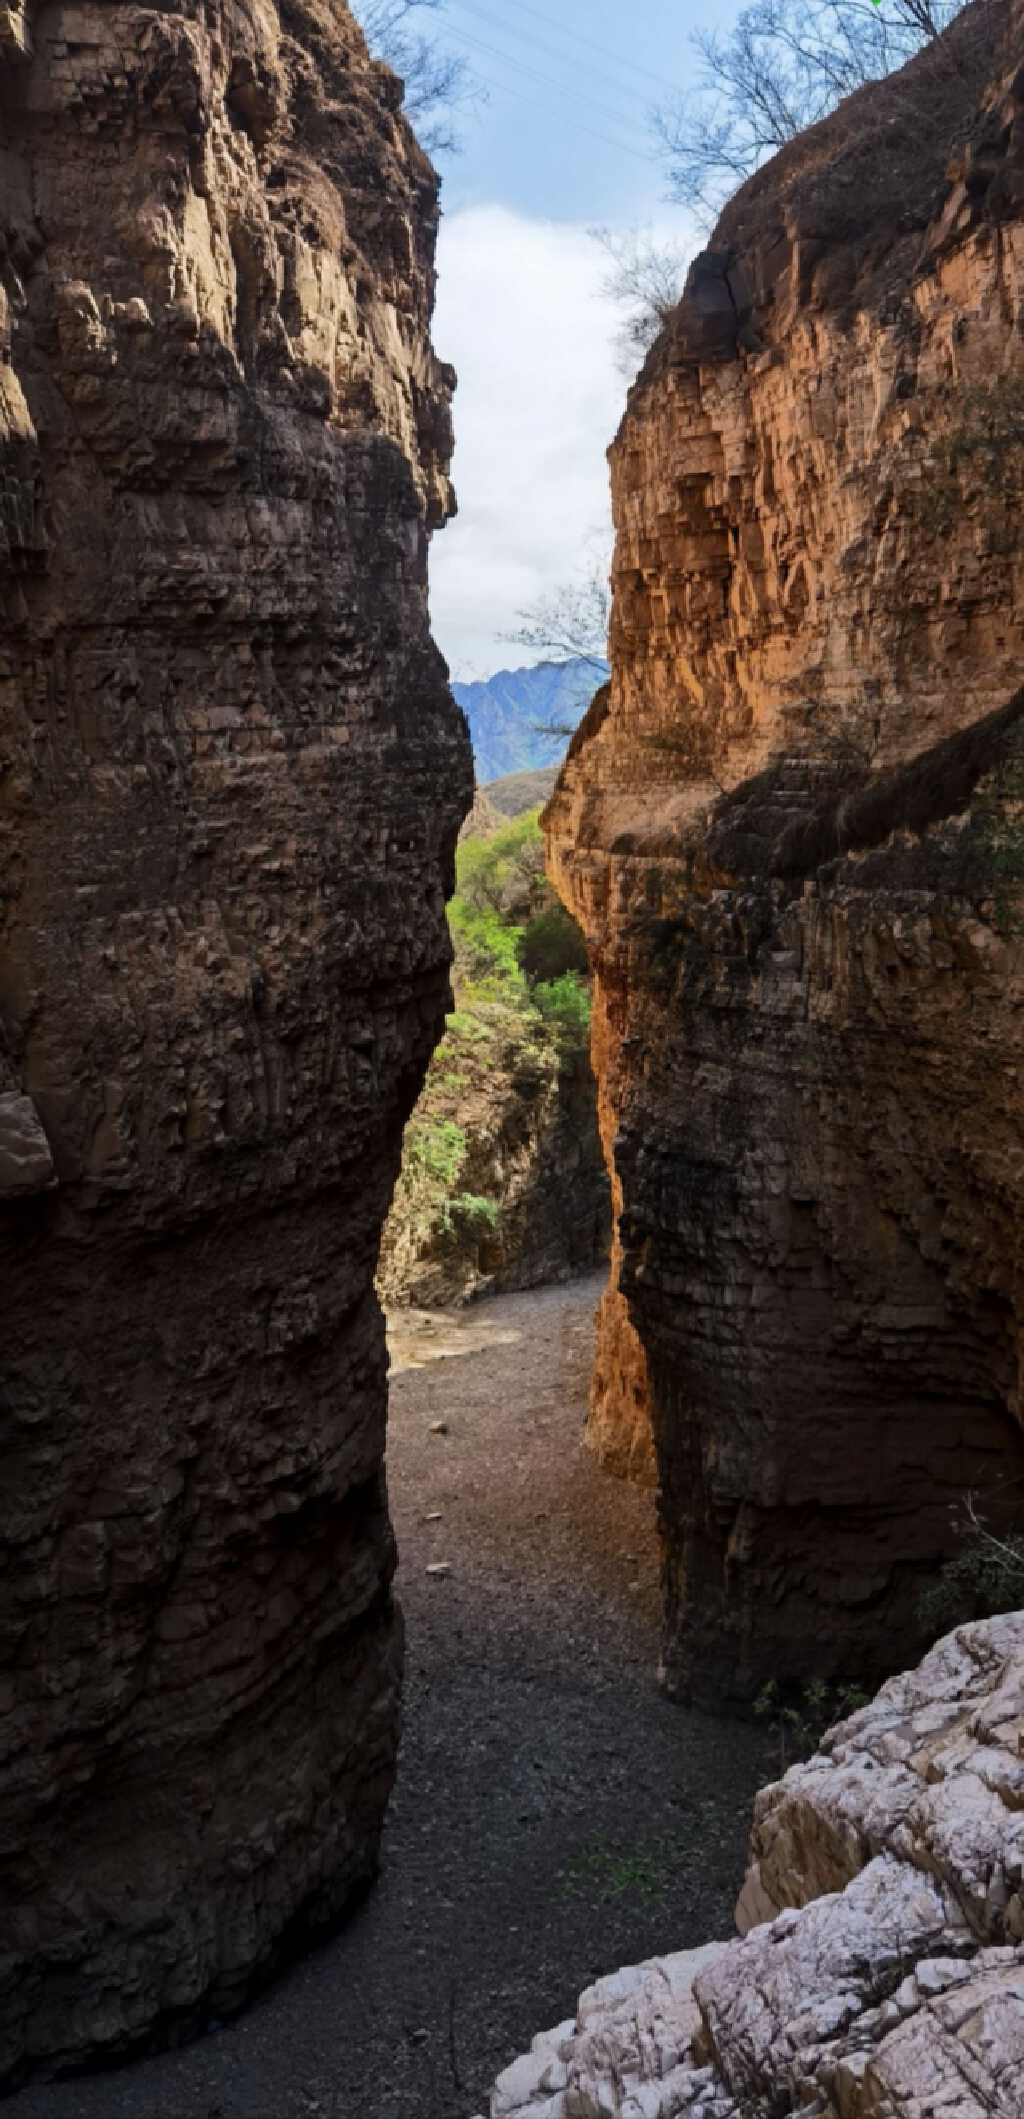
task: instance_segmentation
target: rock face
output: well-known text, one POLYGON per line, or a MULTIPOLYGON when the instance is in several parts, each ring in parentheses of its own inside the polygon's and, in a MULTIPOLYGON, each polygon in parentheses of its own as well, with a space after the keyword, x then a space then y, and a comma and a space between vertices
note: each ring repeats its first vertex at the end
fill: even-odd
POLYGON ((610 1190, 597 1118, 595 1082, 587 1054, 590 1009, 585 944, 544 877, 544 850, 534 802, 523 803, 512 821, 501 815, 480 788, 459 839, 458 890, 448 909, 455 947, 452 975, 454 1007, 406 1137, 402 1170, 382 1239, 377 1287, 389 1314, 406 1307, 431 1309, 564 1281, 606 1263, 611 1239, 610 1190))
POLYGON ((841 1674, 868 1683, 921 1649, 915 1609, 921 1586, 950 1548, 950 1509, 968 1488, 984 1492, 994 1524, 1018 1510, 1024 1451, 1019 1390, 1024 880, 1024 545, 1024 16, 984 0, 900 75, 862 92, 772 161, 731 203, 635 387, 611 458, 616 522, 611 684, 578 731, 546 819, 551 874, 586 931, 598 982, 593 1052, 620 1202, 620 1293, 607 1303, 595 1417, 606 1461, 642 1454, 645 1399, 654 1424, 669 1577, 666 1672, 670 1685, 749 1694, 766 1679, 841 1674))
POLYGON ((429 348, 437 181, 399 113, 400 87, 368 54, 343 0, 166 8, 83 3, 0 11, 0 1278, 3 1289, 0 1655, 0 2082, 192 2032, 239 2003, 286 1949, 331 1919, 372 1872, 395 1756, 401 1647, 384 1479, 385 1349, 372 1277, 407 1118, 444 1019, 450 951, 442 908, 472 781, 469 745, 425 616, 426 534, 447 514, 450 376, 429 348))
POLYGON ((525 1025, 510 1021, 478 1058, 472 1049, 440 1047, 434 1066, 457 1062, 467 1083, 456 1104, 467 1143, 452 1197, 447 1197, 408 1153, 382 1242, 377 1287, 386 1309, 448 1307, 489 1296, 560 1283, 601 1266, 608 1257, 610 1230, 608 1183, 595 1116, 594 1083, 585 1051, 561 1052, 554 1046, 538 1047, 525 1025))
POLYGON ((1024 2041, 1024 1613, 960 1629, 932 1651, 917 1671, 891 1681, 871 1705, 830 1733, 820 1754, 759 1797, 752 1839, 752 1870, 740 1904, 746 1919, 757 1897, 763 1918, 743 1939, 651 1962, 600 1981, 581 1998, 578 2016, 546 2034, 498 2080, 491 2119, 740 2119, 792 2112, 819 2119, 1014 2119, 1020 2113, 1024 2041))
POLYGON ((48 1141, 31 1098, 8 1093, 0 1096, 0 1201, 27 1198, 56 1186, 56 1179, 48 1141))

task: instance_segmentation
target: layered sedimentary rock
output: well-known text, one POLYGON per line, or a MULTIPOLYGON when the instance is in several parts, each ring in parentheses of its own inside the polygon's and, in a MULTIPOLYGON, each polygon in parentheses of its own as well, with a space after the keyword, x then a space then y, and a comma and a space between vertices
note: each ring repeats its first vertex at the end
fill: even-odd
POLYGON ((491 2103, 492 2119, 750 2119, 750 2114, 802 2113, 814 2119, 1014 2119, 1020 2111, 1024 2048, 1024 1613, 961 1629, 936 1647, 917 1670, 890 1682, 872 1704, 830 1733, 820 1754, 759 1796, 752 1839, 752 1869, 740 1906, 747 1937, 629 1968, 599 1982, 581 1998, 578 2015, 545 2034, 499 2078, 491 2103))
POLYGON ((477 792, 461 834, 460 888, 450 909, 456 950, 451 979, 455 1006, 405 1142, 402 1171, 382 1240, 377 1288, 387 1309, 434 1308, 567 1280, 606 1262, 611 1238, 609 1185, 597 1119, 595 1082, 586 1051, 587 1000, 577 984, 559 994, 554 981, 586 971, 586 949, 544 878, 544 851, 534 812, 540 805, 513 784, 524 775, 477 792), (492 792, 511 805, 507 816, 489 800, 492 792))
POLYGON ((460 1067, 464 1084, 452 1100, 466 1148, 447 1189, 418 1161, 414 1134, 382 1240, 378 1290, 386 1309, 446 1307, 492 1295, 560 1283, 604 1265, 610 1244, 609 1186, 596 1122, 594 1083, 585 1051, 561 1051, 553 1044, 538 1045, 528 1023, 511 1019, 478 1057, 472 1048, 440 1046, 434 1069, 460 1067))
POLYGON ((0 10, 0 1275, 0 1538, 0 2081, 191 2031, 238 2003, 287 1947, 335 1916, 371 1872, 395 1757, 400 1648, 384 1478, 385 1350, 372 1276, 407 1117, 444 1019, 450 954, 443 913, 457 831, 472 790, 469 744, 426 623, 426 536, 447 514, 450 377, 429 347, 437 181, 400 115, 400 86, 368 53, 343 0, 166 8, 84 2, 0 10))
POLYGON ((668 1565, 668 1682, 749 1693, 766 1679, 841 1672, 867 1682, 919 1651, 919 1588, 951 1547, 951 1508, 972 1488, 996 1525, 1018 1511, 1024 1460, 1020 1390, 1021 1007, 1024 1002, 1024 770, 1022 618, 1024 611, 1024 17, 983 0, 901 74, 857 94, 736 194, 633 391, 611 458, 616 525, 611 683, 578 733, 547 816, 550 869, 586 931, 598 982, 594 1050, 620 1201, 621 1297, 608 1303, 599 1414, 604 1453, 631 1455, 647 1390, 658 1460, 668 1565))

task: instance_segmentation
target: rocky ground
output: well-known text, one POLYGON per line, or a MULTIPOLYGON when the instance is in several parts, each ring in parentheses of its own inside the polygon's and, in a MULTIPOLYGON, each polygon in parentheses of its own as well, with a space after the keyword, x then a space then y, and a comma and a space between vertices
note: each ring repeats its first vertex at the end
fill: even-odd
POLYGON ((381 1882, 336 1939, 297 1965, 245 2015, 193 2047, 111 2074, 32 2089, 10 2104, 12 2119, 456 2119, 484 2108, 488 2085, 542 2024, 570 2015, 582 1986, 619 1965, 730 1933, 762 1747, 754 1731, 674 1707, 655 1688, 660 1609, 652 1493, 605 1479, 582 1444, 598 1279, 483 1304, 456 1317, 403 1316, 395 1330, 389 1468, 408 1640, 405 1731, 398 1791, 387 1828, 381 1882))

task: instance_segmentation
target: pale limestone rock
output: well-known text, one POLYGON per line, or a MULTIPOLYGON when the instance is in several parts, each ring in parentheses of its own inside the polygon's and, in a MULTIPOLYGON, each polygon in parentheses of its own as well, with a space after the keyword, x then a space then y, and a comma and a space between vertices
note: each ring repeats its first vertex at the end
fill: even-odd
POLYGON ((714 1944, 626 1969, 598 1981, 581 1996, 577 2015, 534 2041, 533 2049, 498 2078, 491 2104, 492 2119, 511 2119, 525 2111, 531 2119, 605 2119, 605 2115, 623 2113, 629 2119, 660 2119, 661 2107, 693 2073, 693 2042, 702 2022, 693 1995, 693 1979, 712 1965, 727 1945, 714 1944))
MULTIPOLYGON (((1008 1953, 986 1952, 973 1971, 908 2018, 855 2072, 850 2061, 838 2065, 832 2091, 842 2114, 844 2102, 853 2119, 942 2119, 1019 2119, 1024 2105, 1024 1961, 1019 1952, 1014 1963, 998 1964, 987 1961, 1008 1953), (849 2088, 843 2081, 842 2066, 849 2071, 849 2088)), ((928 1967, 918 1968, 918 1984, 928 1967)))
POLYGON ((0 58, 6 58, 11 65, 28 63, 32 53, 32 43, 27 11, 27 0, 4 0, 4 4, 0 4, 0 58))
POLYGON ((802 1910, 789 1909, 730 1949, 696 1984, 695 1997, 723 2077, 736 2096, 752 2096, 809 2064, 808 2056, 860 2031, 860 2019, 876 2006, 887 1981, 934 1951, 969 1950, 972 1940, 953 1900, 929 1877, 884 1855, 868 1865, 841 1894, 820 1898, 802 1910))
MULTIPOLYGON (((938 1877, 953 1891, 980 1941, 1024 1941, 1024 1612, 962 1628, 938 1643, 915 1670, 890 1680, 871 1704, 832 1731, 816 1757, 758 1796, 751 1842, 756 1878, 766 1908, 804 1904, 824 1892, 840 1889, 874 1855, 886 1851, 938 1877)), ((740 1903, 747 1905, 753 1872, 740 1903)))
POLYGON ((1024 1613, 961 1630, 938 1645, 917 1670, 890 1682, 876 1701, 830 1735, 823 1753, 760 1798, 753 1836, 785 1908, 742 1939, 626 1969, 599 1982, 581 1997, 575 2024, 561 2024, 501 2077, 492 2101, 492 2119, 741 2119, 793 2112, 821 2119, 1019 2119, 1024 2106, 1024 1945, 991 1941, 979 1918, 978 1881, 986 1863, 1013 1872, 1019 1816, 1010 1769, 1023 1753, 1019 1707, 1024 1671, 1024 1613), (981 1805, 983 1828, 977 1827, 978 1746, 990 1743, 1002 1809, 981 1805), (849 1873, 841 1888, 822 1893, 820 1880, 844 1862, 849 1873), (924 1804, 912 1833, 905 1833, 915 1802, 924 1804), (957 1832, 957 1796, 962 1796, 963 1834, 957 1832), (945 1798, 938 1812, 926 1806, 937 1792, 945 1798))

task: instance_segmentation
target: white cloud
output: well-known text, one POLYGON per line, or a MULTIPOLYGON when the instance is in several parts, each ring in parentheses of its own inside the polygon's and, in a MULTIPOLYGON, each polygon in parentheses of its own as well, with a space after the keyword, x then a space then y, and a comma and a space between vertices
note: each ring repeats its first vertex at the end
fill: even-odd
POLYGON ((460 514, 434 541, 431 562, 433 630, 457 677, 471 678, 532 658, 500 637, 516 630, 517 612, 534 604, 585 564, 609 519, 607 451, 622 413, 626 390, 613 343, 619 312, 599 290, 606 261, 583 227, 526 218, 495 204, 454 213, 442 223, 439 251, 439 299, 433 337, 440 355, 457 366, 455 478, 460 514))

